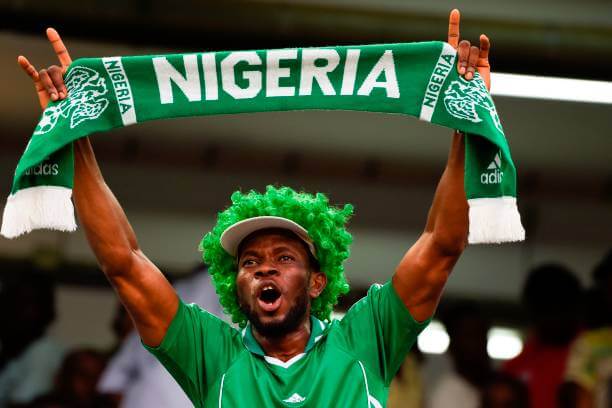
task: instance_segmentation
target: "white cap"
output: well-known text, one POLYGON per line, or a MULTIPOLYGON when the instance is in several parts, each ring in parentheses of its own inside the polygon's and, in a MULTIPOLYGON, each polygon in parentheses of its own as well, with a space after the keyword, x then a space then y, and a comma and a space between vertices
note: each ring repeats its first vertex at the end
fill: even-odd
POLYGON ((264 229, 275 228, 279 228, 288 230, 294 233, 305 242, 313 256, 316 258, 316 251, 313 243, 308 234, 307 230, 295 222, 287 218, 272 216, 259 216, 246 219, 238 222, 228 227, 222 234, 220 238, 221 246, 231 255, 235 257, 240 244, 247 236, 256 231, 264 229))

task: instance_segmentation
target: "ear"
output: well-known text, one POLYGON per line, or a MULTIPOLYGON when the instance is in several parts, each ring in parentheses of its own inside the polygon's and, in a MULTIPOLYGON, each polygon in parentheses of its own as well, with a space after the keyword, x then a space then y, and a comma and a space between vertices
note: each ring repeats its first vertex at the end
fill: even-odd
POLYGON ((324 272, 312 272, 310 275, 309 296, 313 299, 317 298, 322 292, 325 288, 327 283, 327 278, 324 272))

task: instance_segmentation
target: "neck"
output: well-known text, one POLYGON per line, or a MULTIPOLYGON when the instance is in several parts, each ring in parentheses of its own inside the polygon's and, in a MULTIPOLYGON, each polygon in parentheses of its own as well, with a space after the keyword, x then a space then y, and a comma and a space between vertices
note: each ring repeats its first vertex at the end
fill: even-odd
POLYGON ((270 337, 261 334, 252 326, 253 335, 264 351, 267 356, 273 357, 285 362, 297 355, 304 352, 311 333, 311 324, 309 315, 308 313, 304 320, 296 329, 281 336, 270 337))

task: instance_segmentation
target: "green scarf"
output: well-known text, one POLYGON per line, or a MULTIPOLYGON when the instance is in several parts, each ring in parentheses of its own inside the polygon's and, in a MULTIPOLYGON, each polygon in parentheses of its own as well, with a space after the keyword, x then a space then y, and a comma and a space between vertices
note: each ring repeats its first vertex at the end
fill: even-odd
POLYGON ((406 114, 466 133, 465 188, 469 204, 469 243, 502 242, 524 240, 524 234, 516 204, 516 172, 495 106, 479 74, 470 82, 457 75, 456 52, 447 42, 418 43, 230 52, 215 52, 167 55, 77 59, 68 68, 65 80, 69 93, 68 99, 48 104, 16 169, 11 192, 4 211, 1 233, 7 237, 15 237, 39 228, 73 231, 76 227, 71 199, 74 173, 73 141, 97 132, 157 119, 233 113, 300 110, 350 110, 406 114))

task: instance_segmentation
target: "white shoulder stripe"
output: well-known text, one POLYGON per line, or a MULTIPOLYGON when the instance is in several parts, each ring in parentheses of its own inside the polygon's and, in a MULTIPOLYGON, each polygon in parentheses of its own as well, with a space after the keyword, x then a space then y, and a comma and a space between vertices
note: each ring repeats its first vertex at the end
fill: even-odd
POLYGON ((361 361, 358 360, 358 363, 362 371, 363 376, 365 385, 366 393, 366 401, 368 401, 368 408, 369 408, 369 396, 370 396, 369 392, 369 388, 367 378, 364 367, 361 361))
POLYGON ((364 366, 363 366, 362 362, 358 360, 364 379, 365 386, 366 392, 366 396, 367 404, 368 408, 372 407, 375 408, 382 408, 382 406, 378 400, 372 396, 370 395, 367 377, 364 366))
POLYGON ((222 406, 222 396, 223 392, 224 380, 226 374, 224 373, 221 380, 219 395, 218 403, 218 407, 221 408, 222 406))

